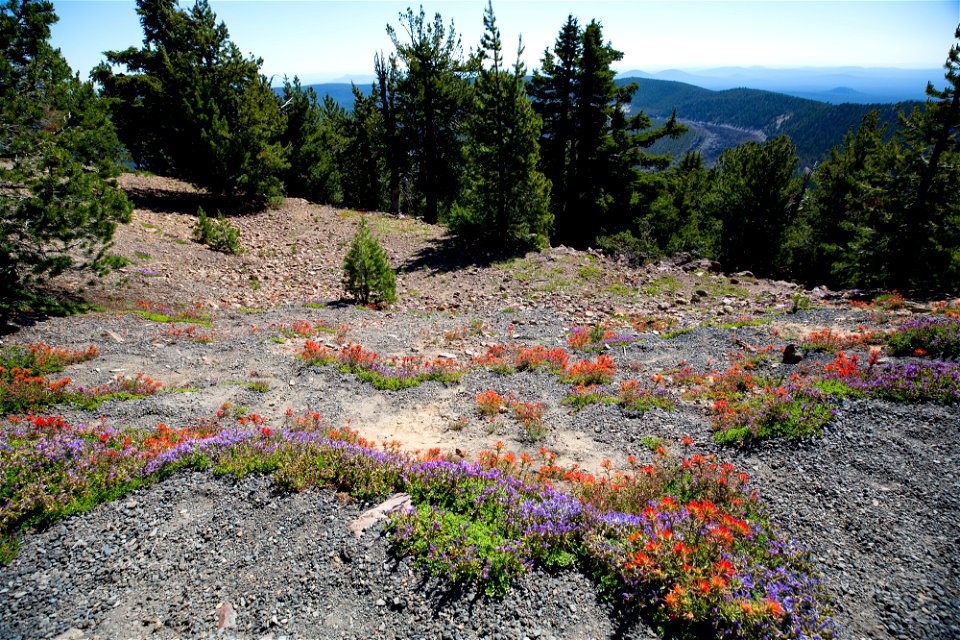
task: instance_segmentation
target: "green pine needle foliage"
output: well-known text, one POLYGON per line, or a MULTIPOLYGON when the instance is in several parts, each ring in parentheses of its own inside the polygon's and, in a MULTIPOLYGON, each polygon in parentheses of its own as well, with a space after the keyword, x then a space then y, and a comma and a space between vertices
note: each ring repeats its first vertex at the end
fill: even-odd
POLYGON ((30 297, 33 289, 47 279, 69 270, 85 269, 101 275, 117 263, 109 252, 116 226, 130 221, 132 206, 115 181, 118 172, 120 146, 103 101, 99 99, 91 83, 78 80, 58 49, 50 46, 50 26, 58 20, 51 2, 7 2, 0 5, 0 202, 0 316, 30 297))
POLYGON ((193 237, 196 241, 207 246, 216 251, 232 255, 239 255, 242 251, 239 238, 239 230, 232 226, 225 218, 222 213, 218 212, 216 222, 212 221, 202 208, 199 208, 197 221, 192 231, 193 237))
POLYGON ((396 301, 396 278, 387 258, 386 253, 371 233, 365 219, 361 219, 354 240, 345 258, 343 266, 343 287, 347 294, 364 304, 386 305, 396 301))

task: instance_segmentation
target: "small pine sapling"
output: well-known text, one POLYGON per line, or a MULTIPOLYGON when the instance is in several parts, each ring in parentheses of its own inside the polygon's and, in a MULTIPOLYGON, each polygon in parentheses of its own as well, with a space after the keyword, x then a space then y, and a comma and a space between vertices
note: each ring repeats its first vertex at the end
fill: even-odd
POLYGON ((239 239, 239 230, 234 227, 225 219, 222 212, 218 212, 216 222, 212 222, 203 209, 199 207, 197 221, 193 230, 193 236, 196 241, 207 246, 216 251, 233 255, 239 255, 243 251, 239 239))
POLYGON ((371 233, 365 219, 361 219, 356 235, 343 263, 343 287, 347 294, 364 304, 385 305, 396 301, 396 276, 387 259, 386 253, 371 233))

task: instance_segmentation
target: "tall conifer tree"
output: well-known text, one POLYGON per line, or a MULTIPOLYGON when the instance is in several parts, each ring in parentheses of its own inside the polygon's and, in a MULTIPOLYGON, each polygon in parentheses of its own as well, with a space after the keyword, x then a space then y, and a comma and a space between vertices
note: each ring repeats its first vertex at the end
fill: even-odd
POLYGON ((713 216, 721 222, 720 260, 727 270, 749 269, 764 277, 774 275, 780 267, 781 248, 787 227, 793 222, 802 193, 803 181, 794 174, 799 160, 794 146, 786 136, 780 136, 762 143, 749 142, 723 152, 711 173, 712 182, 710 198, 713 216))
POLYGON ((926 90, 928 98, 923 107, 916 107, 908 117, 901 114, 901 126, 894 137, 901 145, 902 167, 898 174, 896 188, 902 194, 904 208, 897 233, 892 239, 895 262, 890 268, 893 286, 955 287, 960 275, 960 25, 955 32, 956 42, 952 45, 945 63, 947 85, 939 91, 930 82, 926 90))
POLYGON ((539 149, 537 142, 540 120, 533 111, 525 89, 525 69, 521 61, 522 45, 518 45, 517 60, 511 70, 504 61, 501 38, 491 3, 487 4, 484 16, 484 31, 479 52, 479 67, 475 85, 473 106, 468 122, 467 164, 465 197, 455 209, 454 228, 460 227, 460 233, 481 239, 488 245, 503 247, 514 245, 545 244, 552 217, 549 210, 549 183, 538 169, 539 149))
POLYGON ((661 137, 681 135, 686 129, 672 118, 662 127, 650 129, 652 122, 641 113, 628 115, 628 108, 638 86, 634 84, 618 87, 610 65, 622 58, 622 53, 603 41, 601 25, 594 20, 583 30, 571 15, 559 33, 553 52, 545 52, 541 70, 534 73, 532 94, 536 111, 544 121, 541 142, 543 171, 554 184, 552 207, 555 218, 556 240, 562 243, 582 247, 593 243, 598 235, 629 229, 636 215, 632 208, 634 190, 642 167, 663 166, 665 160, 649 156, 643 151, 661 137))
POLYGON ((545 175, 552 182, 552 209, 555 217, 556 237, 567 243, 576 231, 571 228, 571 219, 577 214, 569 209, 576 206, 576 193, 578 163, 576 139, 577 133, 576 109, 578 100, 579 71, 582 52, 582 33, 576 18, 570 15, 560 31, 553 50, 545 50, 540 69, 534 71, 531 83, 531 92, 534 108, 543 121, 540 140, 541 154, 541 166, 545 175))
POLYGON ((435 15, 433 22, 428 22, 423 8, 417 15, 410 8, 399 17, 404 38, 390 25, 386 29, 395 47, 399 70, 395 91, 396 122, 412 171, 414 213, 421 215, 427 222, 436 223, 458 197, 463 176, 462 134, 470 91, 461 44, 452 24, 447 29, 439 13, 435 15))
POLYGON ((111 262, 107 253, 117 224, 129 221, 132 207, 113 179, 119 172, 119 143, 105 108, 90 83, 83 83, 74 75, 60 52, 49 45, 50 27, 57 19, 52 2, 41 0, 6 0, 0 7, 0 203, 0 314, 7 312, 24 290, 39 281, 72 268, 106 269, 111 262))
POLYGON ((240 195, 263 198, 281 193, 280 173, 285 168, 284 148, 275 140, 280 128, 280 112, 267 79, 258 73, 263 60, 243 57, 222 22, 218 23, 207 0, 198 0, 188 12, 180 9, 176 0, 137 0, 137 8, 144 34, 143 48, 106 52, 107 62, 95 69, 94 76, 113 105, 113 115, 122 139, 139 167, 192 182, 218 195, 240 195), (128 72, 115 75, 110 65, 122 65, 128 72))

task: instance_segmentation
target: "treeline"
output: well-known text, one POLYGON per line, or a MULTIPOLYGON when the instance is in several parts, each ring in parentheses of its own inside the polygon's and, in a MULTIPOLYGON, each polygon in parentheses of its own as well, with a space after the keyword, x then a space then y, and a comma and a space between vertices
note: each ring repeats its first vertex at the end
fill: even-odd
MULTIPOLYGON (((510 251, 552 243, 578 247, 599 246, 640 261, 681 251, 720 260, 725 268, 836 286, 954 289, 960 280, 960 157, 957 94, 960 44, 950 48, 945 89, 928 88, 929 100, 888 128, 872 113, 812 171, 802 171, 795 146, 784 136, 728 149, 710 170, 695 153, 674 159, 650 152, 651 146, 686 132, 674 116, 655 123, 632 107, 639 87, 615 82, 611 65, 623 56, 603 36, 599 22, 582 25, 570 16, 530 79, 519 57, 505 54, 492 6, 485 11, 483 39, 467 53, 451 23, 408 9, 388 31, 395 50, 373 56, 376 80, 368 93, 355 87, 351 112, 291 79, 276 93, 260 72, 261 60, 242 56, 204 0, 185 11, 173 0, 137 0, 144 37, 142 47, 110 52, 92 74, 125 150, 138 168, 187 180, 218 196, 268 203, 286 195, 355 208, 408 213, 431 223, 445 223, 461 238, 487 250, 510 251)), ((6 0, 3 29, 24 30, 22 14, 29 10, 55 20, 50 3, 6 0)), ((2 42, 8 51, 19 51, 23 38, 15 34, 2 42)))

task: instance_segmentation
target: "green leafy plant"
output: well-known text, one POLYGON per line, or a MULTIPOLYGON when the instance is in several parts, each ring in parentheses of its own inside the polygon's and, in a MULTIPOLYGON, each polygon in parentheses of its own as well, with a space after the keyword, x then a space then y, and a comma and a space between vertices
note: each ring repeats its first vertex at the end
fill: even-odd
POLYGON ((364 304, 373 303, 379 305, 385 305, 396 301, 396 276, 387 259, 386 253, 371 233, 365 219, 361 219, 355 237, 343 263, 343 286, 346 293, 364 304))
POLYGON ((794 314, 800 311, 809 309, 811 306, 811 301, 809 297, 801 293, 797 292, 792 295, 791 300, 791 307, 789 311, 790 314, 794 314))

